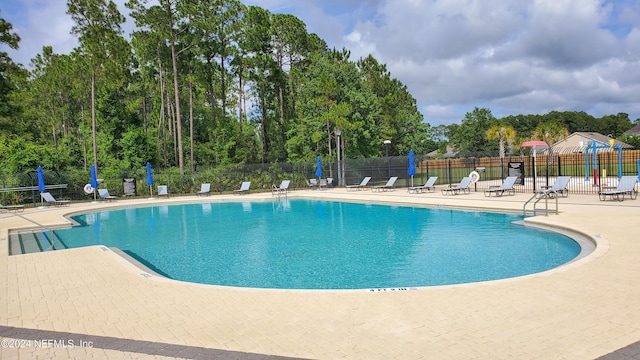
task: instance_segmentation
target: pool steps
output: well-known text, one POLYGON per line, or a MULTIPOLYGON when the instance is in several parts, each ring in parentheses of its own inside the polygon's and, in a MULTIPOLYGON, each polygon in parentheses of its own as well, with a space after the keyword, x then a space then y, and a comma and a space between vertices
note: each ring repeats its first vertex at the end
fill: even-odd
POLYGON ((62 249, 66 249, 68 248, 64 242, 60 240, 54 231, 49 231, 37 233, 31 232, 9 234, 9 255, 15 255, 24 254, 62 249))

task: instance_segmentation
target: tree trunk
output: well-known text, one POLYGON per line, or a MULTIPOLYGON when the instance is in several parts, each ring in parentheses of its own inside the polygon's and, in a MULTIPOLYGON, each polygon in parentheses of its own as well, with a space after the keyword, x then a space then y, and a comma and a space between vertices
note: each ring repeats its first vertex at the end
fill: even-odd
POLYGON ((189 114, 190 136, 190 169, 191 173, 195 173, 194 156, 194 135, 193 112, 193 85, 190 79, 189 86, 189 105, 190 109, 189 114))
POLYGON ((226 90, 225 85, 226 87, 225 80, 224 58, 221 54, 221 63, 220 61, 221 69, 221 74, 220 72, 221 78, 221 95, 222 119, 225 119, 226 109, 226 90))
POLYGON ((172 162, 174 166, 178 166, 177 152, 177 141, 176 132, 175 109, 173 103, 169 97, 169 94, 167 94, 167 102, 168 106, 167 113, 169 114, 168 129, 170 138, 171 137, 173 148, 173 158, 172 162))
POLYGON ((172 41, 171 45, 172 61, 174 80, 175 109, 176 111, 176 132, 178 147, 178 165, 180 170, 180 174, 184 176, 184 160, 182 139, 181 124, 180 104, 179 91, 178 81, 177 64, 177 56, 174 43, 172 41))
POLYGON ((168 167, 167 141, 166 137, 165 124, 165 97, 164 80, 163 73, 161 65, 159 68, 160 82, 160 96, 161 100, 160 113, 160 117, 158 127, 158 143, 161 139, 163 157, 163 161, 164 167, 168 167))
POLYGON ((239 75, 238 100, 238 120, 240 124, 241 132, 242 134, 243 114, 243 78, 241 74, 239 75))
POLYGON ((95 97, 95 70, 92 70, 91 77, 91 105, 92 127, 92 135, 93 147, 94 165, 97 177, 98 172, 97 149, 97 137, 96 120, 95 97))

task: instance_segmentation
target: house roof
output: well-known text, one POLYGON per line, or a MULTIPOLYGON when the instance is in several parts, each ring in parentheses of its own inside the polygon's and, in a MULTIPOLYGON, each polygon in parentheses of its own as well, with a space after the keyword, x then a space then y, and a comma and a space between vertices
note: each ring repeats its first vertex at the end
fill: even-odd
POLYGON ((448 144, 446 148, 447 152, 443 154, 439 154, 439 150, 435 150, 426 154, 426 156, 432 158, 436 157, 441 156, 444 158, 449 158, 456 157, 457 153, 459 152, 455 150, 453 146, 449 145, 448 144))
POLYGON ((640 124, 639 124, 634 127, 624 132, 623 135, 640 135, 640 124))
MULTIPOLYGON (((575 132, 564 139, 553 144, 554 152, 564 153, 565 152, 577 153, 584 152, 587 147, 594 141, 599 145, 609 146, 609 137, 605 135, 595 132, 575 132)), ((614 139, 614 145, 617 145, 624 149, 629 148, 630 150, 633 146, 623 142, 614 139)))

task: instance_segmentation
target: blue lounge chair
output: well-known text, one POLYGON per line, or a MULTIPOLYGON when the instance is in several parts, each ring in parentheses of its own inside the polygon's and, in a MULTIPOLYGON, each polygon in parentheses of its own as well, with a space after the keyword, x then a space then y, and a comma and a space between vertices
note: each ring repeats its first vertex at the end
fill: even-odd
POLYGON ((633 176, 622 176, 617 187, 614 190, 602 191, 599 192, 599 197, 601 201, 605 201, 608 195, 610 199, 615 199, 619 201, 624 201, 625 194, 629 196, 632 200, 636 199, 638 191, 634 189, 638 180, 639 179, 635 175, 633 176))
POLYGON ((370 175, 366 177, 364 177, 360 184, 354 185, 347 185, 346 188, 347 191, 354 190, 352 191, 364 189, 368 184, 368 183, 371 179, 370 175))
POLYGON ((115 196, 110 195, 109 191, 106 189, 98 189, 98 192, 101 199, 109 201, 112 201, 117 199, 117 197, 115 196))
POLYGON ((196 192, 196 196, 206 195, 207 197, 210 193, 210 183, 204 183, 200 185, 202 186, 201 187, 200 191, 196 192))
POLYGON ((471 177, 464 177, 458 185, 454 187, 444 188, 441 190, 443 195, 451 194, 452 195, 457 195, 461 193, 468 194, 470 193, 470 189, 469 187, 471 183, 471 177))
POLYGON ((234 190, 234 194, 246 194, 249 192, 251 183, 250 181, 245 181, 247 182, 242 182, 240 189, 234 190))
POLYGON ((158 197, 163 196, 170 197, 170 195, 168 191, 168 187, 165 185, 160 185, 157 187, 158 197))
POLYGON ((286 194, 288 193, 288 189, 290 182, 290 180, 283 180, 279 186, 277 188, 274 184, 272 187, 272 196, 275 195, 286 194))
POLYGON ((541 198, 548 197, 553 198, 559 195, 563 197, 568 197, 569 190, 567 188, 571 178, 571 176, 559 176, 551 187, 547 189, 536 190, 536 197, 541 198))
POLYGON ((58 206, 67 206, 71 203, 70 202, 69 200, 57 200, 48 192, 44 192, 40 194, 44 200, 44 201, 57 207, 58 206))
POLYGON ((430 177, 424 185, 415 187, 409 187, 408 189, 409 193, 415 193, 428 191, 429 192, 435 192, 435 182, 436 182, 438 178, 437 176, 432 176, 434 177, 430 177))
POLYGON ((502 185, 498 187, 491 187, 484 191, 484 195, 488 197, 494 194, 497 196, 502 196, 505 192, 511 195, 515 195, 515 190, 513 187, 518 176, 508 176, 504 181, 502 185))
POLYGON ((382 185, 375 186, 371 188, 373 192, 380 191, 394 190, 394 185, 398 178, 399 177, 395 176, 390 178, 389 179, 386 184, 382 185))

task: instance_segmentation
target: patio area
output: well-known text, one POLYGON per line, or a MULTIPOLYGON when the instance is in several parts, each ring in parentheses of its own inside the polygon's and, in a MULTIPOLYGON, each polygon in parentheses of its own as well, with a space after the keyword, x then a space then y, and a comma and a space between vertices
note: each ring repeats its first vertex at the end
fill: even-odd
MULTIPOLYGON (((282 201, 268 193, 253 193, 239 197, 232 194, 206 197, 185 196, 166 199, 134 199, 105 203, 73 203, 68 207, 31 208, 19 213, 7 212, 0 214, 0 359, 34 358, 163 358, 167 357, 260 359, 265 358, 348 359, 449 359, 472 358, 501 359, 594 359, 640 341, 640 233, 637 222, 640 211, 640 200, 600 202, 597 195, 573 195, 559 199, 559 215, 528 217, 525 222, 532 225, 576 232, 598 244, 591 255, 547 272, 510 279, 459 285, 398 289, 324 291, 250 289, 193 284, 163 278, 134 263, 114 249, 99 246, 13 256, 8 256, 8 233, 10 229, 69 226, 64 215, 106 208, 189 202, 245 201, 282 201)), ((288 198, 302 197, 376 203, 519 212, 531 194, 486 198, 480 190, 467 195, 443 196, 438 189, 435 193, 410 194, 405 187, 386 192, 330 190, 323 191, 301 190, 288 193, 288 198)))

